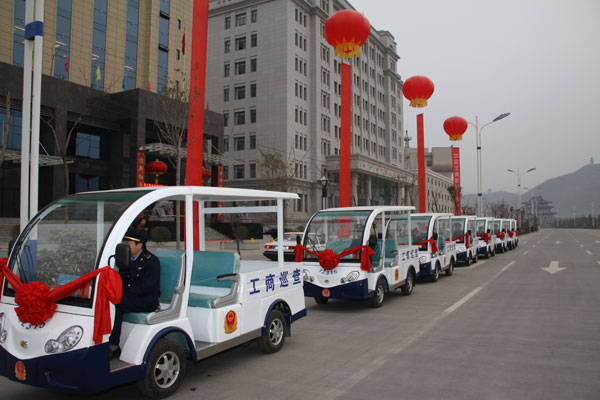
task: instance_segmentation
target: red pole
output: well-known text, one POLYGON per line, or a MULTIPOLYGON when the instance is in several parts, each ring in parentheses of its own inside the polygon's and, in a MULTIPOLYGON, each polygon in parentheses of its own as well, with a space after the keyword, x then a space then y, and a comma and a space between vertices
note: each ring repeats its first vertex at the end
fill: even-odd
MULTIPOLYGON (((193 7, 193 15, 192 38, 189 107, 186 170, 186 185, 202 186, 203 139, 206 65, 209 0, 194 0, 193 7)), ((199 250, 198 204, 194 203, 194 250, 199 250)))
POLYGON ((351 127, 351 113, 352 91, 351 64, 342 63, 341 68, 341 127, 340 150, 340 168, 339 207, 350 207, 351 203, 351 174, 350 170, 351 166, 351 157, 350 155, 352 139, 350 125, 351 127))
POLYGON ((426 209, 426 185, 425 162, 424 135, 423 114, 417 114, 417 134, 418 156, 418 173, 419 195, 419 212, 423 213, 427 212, 426 209))

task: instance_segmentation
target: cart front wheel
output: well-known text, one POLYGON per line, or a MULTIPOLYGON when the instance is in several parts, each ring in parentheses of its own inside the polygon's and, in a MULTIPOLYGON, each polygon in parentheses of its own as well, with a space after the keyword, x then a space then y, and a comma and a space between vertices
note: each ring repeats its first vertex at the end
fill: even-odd
POLYGON ((176 392, 182 381, 185 374, 186 362, 184 351, 176 342, 166 339, 160 339, 157 343, 152 351, 148 360, 146 375, 145 379, 137 382, 139 390, 146 396, 155 399, 159 399, 167 397, 176 392))

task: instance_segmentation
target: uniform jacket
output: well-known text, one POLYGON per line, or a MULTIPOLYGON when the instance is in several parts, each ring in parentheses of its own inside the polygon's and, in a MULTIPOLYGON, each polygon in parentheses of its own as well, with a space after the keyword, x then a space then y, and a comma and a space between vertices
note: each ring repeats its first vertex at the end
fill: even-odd
POLYGON ((135 297, 136 300, 154 304, 158 307, 158 299, 160 296, 160 262, 157 257, 144 248, 136 259, 130 262, 129 270, 120 272, 123 284, 123 297, 135 297))

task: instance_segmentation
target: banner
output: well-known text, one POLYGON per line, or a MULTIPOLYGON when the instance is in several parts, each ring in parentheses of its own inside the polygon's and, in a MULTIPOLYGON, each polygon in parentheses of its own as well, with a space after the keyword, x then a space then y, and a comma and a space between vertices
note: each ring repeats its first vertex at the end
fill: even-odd
POLYGON ((460 185, 461 187, 460 174, 460 153, 458 147, 452 147, 452 159, 453 177, 453 181, 455 192, 455 215, 461 215, 461 192, 460 185))
POLYGON ((136 186, 138 187, 142 187, 144 186, 145 174, 144 169, 145 171, 145 153, 141 152, 137 152, 137 167, 136 169, 137 173, 136 186))
MULTIPOLYGON (((218 173, 217 186, 219 187, 223 187, 224 183, 223 167, 224 166, 220 165, 216 168, 218 168, 218 173)), ((220 213, 216 215, 218 219, 220 222, 223 218, 223 215, 224 214, 220 213)), ((218 202, 218 207, 223 207, 223 202, 218 202)))

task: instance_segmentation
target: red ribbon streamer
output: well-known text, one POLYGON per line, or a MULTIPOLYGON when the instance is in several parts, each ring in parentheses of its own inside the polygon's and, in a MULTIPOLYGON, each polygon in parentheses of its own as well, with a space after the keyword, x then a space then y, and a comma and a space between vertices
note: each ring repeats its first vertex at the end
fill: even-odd
POLYGON ((487 233, 482 234, 478 235, 479 238, 484 240, 486 244, 489 244, 490 238, 489 234, 487 233))
POLYGON ((332 249, 327 249, 320 253, 314 252, 298 243, 294 248, 295 258, 295 262, 299 262, 303 261, 305 251, 318 257, 320 266, 325 270, 332 270, 339 264, 339 260, 344 257, 351 254, 358 254, 358 252, 362 250, 361 257, 361 270, 366 271, 371 270, 372 266, 370 258, 371 255, 375 254, 375 251, 367 245, 364 245, 348 249, 339 254, 335 254, 332 249))
POLYGON ((109 266, 104 267, 87 273, 72 281, 51 290, 45 283, 37 281, 24 284, 7 266, 8 258, 0 258, 0 295, 4 276, 15 290, 15 302, 18 306, 14 309, 21 322, 36 325, 40 325, 53 316, 57 307, 55 302, 68 297, 80 290, 94 278, 99 275, 98 288, 96 299, 94 317, 94 330, 93 339, 96 344, 101 343, 103 335, 108 334, 112 331, 110 314, 109 301, 114 304, 120 303, 122 296, 122 282, 119 274, 109 266))
POLYGON ((419 246, 424 245, 428 243, 431 243, 432 247, 432 251, 433 253, 437 253, 439 250, 436 241, 432 238, 429 239, 415 244, 415 245, 419 246))
POLYGON ((500 237, 501 240, 504 240, 505 236, 504 232, 499 232, 495 234, 500 237))
POLYGON ((514 233, 512 232, 514 231, 509 231, 508 234, 510 238, 512 238, 514 233))
POLYGON ((464 233, 464 234, 452 239, 456 241, 464 238, 465 240, 466 249, 469 249, 470 247, 470 236, 469 232, 464 233))

